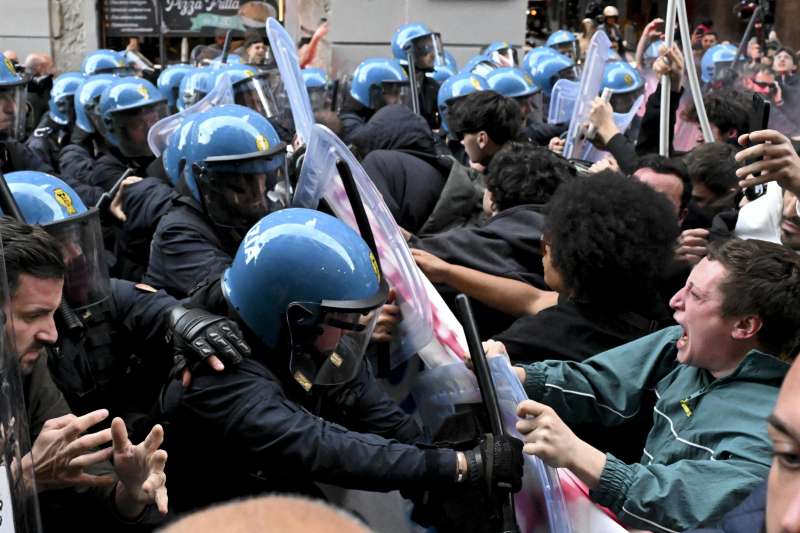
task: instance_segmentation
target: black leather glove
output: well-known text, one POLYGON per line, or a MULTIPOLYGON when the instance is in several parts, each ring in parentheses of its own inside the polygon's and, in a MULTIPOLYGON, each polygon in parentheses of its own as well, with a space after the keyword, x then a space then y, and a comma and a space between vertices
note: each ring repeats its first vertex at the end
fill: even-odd
POLYGON ((491 494, 497 487, 509 490, 513 493, 518 492, 522 487, 523 467, 524 462, 522 453, 523 443, 519 439, 508 436, 495 437, 491 434, 485 434, 479 445, 473 449, 465 452, 468 465, 467 478, 468 482, 475 485, 483 485, 491 494))
POLYGON ((247 343, 243 340, 243 336, 237 324, 231 320, 199 308, 188 309, 179 305, 169 310, 166 338, 167 342, 171 342, 175 353, 172 374, 179 379, 183 370, 187 366, 192 372, 211 355, 217 356, 225 366, 239 364, 243 358, 250 356, 251 350, 247 343))

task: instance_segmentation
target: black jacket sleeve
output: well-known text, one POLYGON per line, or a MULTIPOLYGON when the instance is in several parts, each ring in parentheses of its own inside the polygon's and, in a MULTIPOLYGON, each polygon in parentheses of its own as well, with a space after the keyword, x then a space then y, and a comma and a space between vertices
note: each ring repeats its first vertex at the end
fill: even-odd
POLYGON ((61 178, 74 189, 86 205, 95 205, 103 193, 103 189, 90 184, 89 179, 95 164, 95 160, 87 149, 83 146, 79 144, 73 143, 62 148, 59 154, 59 163, 61 170, 61 178))
POLYGON ((165 339, 166 311, 172 307, 179 304, 178 300, 170 296, 164 291, 154 291, 149 286, 112 278, 111 282, 112 292, 112 320, 131 334, 130 337, 137 340, 141 347, 147 347, 146 353, 152 353, 160 345, 164 348, 168 348, 165 339))
MULTIPOLYGON (((655 92, 651 94, 647 101, 645 113, 642 119, 636 150, 639 156, 655 153, 659 152, 660 122, 660 103, 661 87, 660 83, 655 92)), ((670 100, 669 125, 669 141, 670 151, 673 144, 674 136, 674 128, 676 120, 677 112, 681 97, 683 93, 683 87, 678 91, 673 91, 670 100)))

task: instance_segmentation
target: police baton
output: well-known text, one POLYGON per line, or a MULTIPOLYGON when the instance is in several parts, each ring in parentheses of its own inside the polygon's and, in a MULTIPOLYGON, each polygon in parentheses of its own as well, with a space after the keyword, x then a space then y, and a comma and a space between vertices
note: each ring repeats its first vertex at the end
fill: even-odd
POLYGON ((380 267, 380 260, 377 247, 371 227, 361 197, 349 166, 345 161, 339 159, 336 163, 336 167, 355 217, 358 227, 361 236, 368 245, 380 267))
POLYGON ((221 63, 223 64, 227 63, 228 58, 230 51, 233 30, 228 30, 226 34, 222 52, 221 57, 221 63))
MULTIPOLYGON (((455 299, 458 315, 464 327, 470 355, 482 398, 493 435, 501 437, 505 434, 495 387, 485 353, 483 349, 477 327, 468 297, 464 294, 458 294, 455 299)), ((520 532, 516 519, 513 495, 509 490, 498 490, 496 495, 497 509, 500 516, 500 531, 504 533, 520 532)))
POLYGON ((114 198, 120 190, 122 182, 128 177, 134 173, 134 169, 128 167, 126 170, 114 184, 110 190, 103 193, 95 205, 95 208, 102 214, 107 211, 114 198))

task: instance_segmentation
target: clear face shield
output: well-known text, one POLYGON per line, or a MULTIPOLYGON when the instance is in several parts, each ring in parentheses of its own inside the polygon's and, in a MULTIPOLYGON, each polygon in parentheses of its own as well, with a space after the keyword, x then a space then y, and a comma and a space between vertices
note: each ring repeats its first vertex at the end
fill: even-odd
POLYGON ((27 109, 26 96, 26 84, 23 83, 18 85, 8 86, 0 88, 0 141, 11 140, 22 140, 24 137, 26 122, 27 109))
POLYGON ((444 50, 439 33, 432 34, 418 37, 412 40, 408 46, 407 52, 413 62, 415 70, 427 72, 433 71, 435 66, 443 66, 447 63, 445 61, 444 50))
POLYGON ((644 90, 643 87, 639 89, 625 93, 613 93, 609 102, 614 112, 624 114, 628 113, 638 97, 643 94, 644 90))
POLYGON ((512 67, 518 65, 518 55, 516 49, 510 47, 494 50, 491 54, 491 60, 496 64, 502 67, 512 67))
POLYGON ((268 77, 264 75, 258 75, 238 81, 233 87, 235 103, 252 109, 267 118, 272 118, 279 115, 278 105, 272 91, 268 77))
POLYGON ((410 108, 412 107, 411 98, 411 89, 408 81, 386 82, 370 87, 370 100, 372 109, 379 109, 387 105, 400 104, 404 105, 410 108))
MULTIPOLYGON (((289 97, 278 69, 270 69, 263 73, 275 104, 275 115, 271 117, 270 121, 275 123, 291 137, 294 135, 295 129, 293 116, 291 110, 291 106, 289 97)), ((281 138, 289 142, 293 139, 287 139, 282 135, 281 138)))
POLYGON ((554 46, 557 51, 569 57, 577 63, 579 58, 578 43, 577 41, 568 42, 560 43, 554 46))
POLYGON ((724 62, 716 62, 714 65, 714 77, 711 83, 718 82, 725 82, 729 80, 733 80, 737 77, 735 72, 732 69, 733 61, 726 61, 724 62))
POLYGON ((154 64, 139 52, 132 50, 126 50, 124 56, 127 67, 137 76, 152 80, 157 77, 157 72, 154 64))
POLYGON ((362 363, 363 357, 380 313, 380 308, 385 302, 390 288, 382 278, 379 289, 375 295, 367 299, 354 301, 334 301, 324 300, 319 303, 296 302, 289 305, 286 314, 292 350, 289 364, 290 374, 307 391, 315 385, 335 385, 345 383, 355 377, 362 363))
POLYGON ((99 102, 100 96, 98 95, 90 100, 85 106, 86 115, 94 127, 96 131, 100 136, 106 138, 108 131, 104 122, 99 115, 99 102))
POLYGON ((538 123, 544 121, 544 103, 542 91, 537 91, 536 93, 521 97, 515 98, 520 107, 523 118, 526 120, 526 124, 538 123))
POLYGON ((197 181, 207 213, 217 226, 246 231, 267 214, 291 206, 291 186, 289 181, 286 157, 283 144, 280 151, 271 156, 247 159, 227 160, 223 157, 209 159, 205 168, 194 168, 198 175, 197 181))
POLYGON ((331 99, 328 91, 326 87, 311 87, 307 88, 313 111, 315 112, 326 110, 330 110, 331 106, 331 99))
POLYGON ((69 95, 59 99, 56 103, 56 107, 60 113, 67 117, 67 124, 71 126, 75 124, 75 116, 74 99, 74 95, 69 95))
MULTIPOLYGON (((63 291, 63 295, 71 307, 77 311, 93 306, 105 300, 111 292, 108 269, 104 256, 104 245, 101 225, 98 211, 92 208, 84 214, 45 226, 45 228, 62 246, 66 268, 63 291)), ((71 200, 67 198, 67 206, 71 205, 71 200)))
POLYGON ((125 156, 131 158, 153 156, 147 141, 147 135, 150 129, 156 122, 169 115, 166 101, 163 101, 129 110, 119 111, 111 114, 111 123, 109 127, 110 132, 115 135, 118 140, 118 147, 125 156))

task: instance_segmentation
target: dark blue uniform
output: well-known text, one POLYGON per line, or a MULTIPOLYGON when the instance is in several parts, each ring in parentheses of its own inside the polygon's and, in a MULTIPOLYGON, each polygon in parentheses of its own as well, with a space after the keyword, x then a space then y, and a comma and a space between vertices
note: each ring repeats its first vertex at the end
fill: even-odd
POLYGON ((364 363, 359 375, 347 384, 336 387, 314 387, 308 394, 289 377, 284 380, 260 358, 245 359, 237 368, 224 373, 195 375, 191 386, 185 390, 177 382, 170 385, 164 396, 162 406, 168 417, 170 503, 180 512, 239 497, 266 492, 292 492, 318 494, 313 482, 323 482, 349 488, 384 491, 398 489, 446 486, 455 482, 455 452, 447 449, 422 449, 414 445, 421 436, 419 427, 390 400, 364 363))
POLYGON ((42 118, 38 126, 27 140, 25 144, 29 148, 45 163, 51 167, 56 174, 60 174, 59 155, 62 148, 69 144, 70 140, 70 135, 67 129, 51 120, 47 112, 42 118))
POLYGON ((16 141, 10 140, 0 143, 0 169, 3 173, 7 173, 26 170, 39 171, 51 174, 55 171, 46 162, 42 161, 40 157, 23 143, 16 141))

